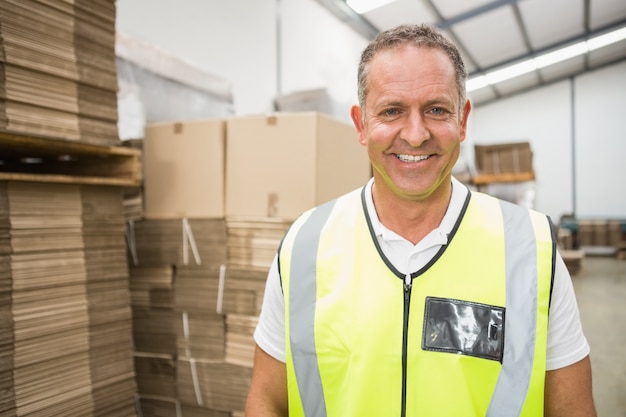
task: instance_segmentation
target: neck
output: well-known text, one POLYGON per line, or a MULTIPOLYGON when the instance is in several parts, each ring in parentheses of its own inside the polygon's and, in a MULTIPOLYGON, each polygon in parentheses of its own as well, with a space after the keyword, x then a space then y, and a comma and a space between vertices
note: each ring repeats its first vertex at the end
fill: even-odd
POLYGON ((452 184, 449 179, 433 193, 426 198, 413 200, 401 197, 384 187, 377 187, 375 182, 372 188, 372 194, 374 203, 379 219, 383 225, 409 241, 415 245, 433 230, 439 226, 447 210, 452 194, 452 184))

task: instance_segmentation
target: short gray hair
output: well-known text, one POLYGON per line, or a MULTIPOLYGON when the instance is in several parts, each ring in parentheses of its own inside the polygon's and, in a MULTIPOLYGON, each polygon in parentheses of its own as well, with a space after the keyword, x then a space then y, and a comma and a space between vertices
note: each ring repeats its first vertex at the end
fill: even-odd
POLYGON ((360 106, 365 110, 365 101, 368 91, 368 85, 369 65, 373 59, 379 52, 398 48, 407 45, 433 48, 441 50, 450 58, 455 68, 456 85, 460 101, 459 112, 462 108, 465 100, 465 82, 467 74, 463 60, 457 47, 452 42, 445 38, 437 28, 429 24, 413 25, 406 25, 398 26, 378 34, 368 45, 362 53, 358 69, 358 98, 360 106))

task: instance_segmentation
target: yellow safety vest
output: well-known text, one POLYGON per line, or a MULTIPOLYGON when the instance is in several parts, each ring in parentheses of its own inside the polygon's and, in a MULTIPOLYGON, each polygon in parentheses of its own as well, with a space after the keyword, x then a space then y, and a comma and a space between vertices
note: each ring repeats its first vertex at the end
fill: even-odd
POLYGON ((279 262, 285 302, 286 351, 290 416, 323 417, 423 417, 514 416, 535 417, 543 415, 544 386, 549 302, 554 268, 555 245, 550 221, 546 216, 480 193, 469 193, 461 214, 446 244, 427 266, 406 276, 397 271, 382 253, 369 223, 363 195, 363 188, 307 212, 296 220, 280 245, 279 262))

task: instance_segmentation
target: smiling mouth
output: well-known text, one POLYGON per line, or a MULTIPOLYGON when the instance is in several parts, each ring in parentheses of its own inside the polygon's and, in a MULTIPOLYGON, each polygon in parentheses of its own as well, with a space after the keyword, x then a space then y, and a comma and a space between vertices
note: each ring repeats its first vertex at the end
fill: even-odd
POLYGON ((396 156, 400 161, 407 162, 417 162, 422 161, 427 159, 431 156, 429 155, 414 155, 396 154, 396 156))

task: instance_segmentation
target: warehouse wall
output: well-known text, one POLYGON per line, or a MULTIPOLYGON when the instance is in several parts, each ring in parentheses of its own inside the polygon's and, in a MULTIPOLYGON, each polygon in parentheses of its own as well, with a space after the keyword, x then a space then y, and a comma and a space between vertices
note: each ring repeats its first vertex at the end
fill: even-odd
MULTIPOLYGON (((332 114, 338 119, 349 121, 349 106, 356 101, 356 71, 359 55, 367 42, 314 0, 241 0, 228 2, 212 0, 117 0, 117 27, 119 31, 152 43, 232 83, 236 115, 263 113, 272 110, 274 97, 303 90, 324 88, 332 100, 332 114)), ((620 163, 626 154, 626 142, 621 124, 626 103, 626 62, 618 64, 476 108, 471 115, 467 139, 463 146, 462 156, 469 165, 473 164, 473 145, 525 140, 530 141, 534 154, 534 164, 537 176, 535 206, 557 221, 563 214, 574 213, 581 217, 626 217, 626 198, 617 189, 626 176, 626 164, 620 163)))
POLYGON ((488 144, 529 141, 533 152, 533 163, 536 175, 535 185, 535 207, 558 221, 562 213, 573 213, 572 164, 572 123, 570 81, 565 81, 509 98, 484 106, 475 108, 472 115, 467 140, 463 145, 467 147, 469 157, 473 158, 472 148, 474 144, 488 144))
POLYGON ((583 75, 577 78, 575 84, 575 141, 576 203, 577 213, 582 216, 626 218, 626 163, 626 131, 624 127, 626 112, 626 61, 621 64, 583 75))
MULTIPOLYGON (((586 73, 577 77, 508 98, 474 109, 465 146, 470 150, 474 143, 487 144, 528 140, 534 153, 534 164, 536 172, 536 208, 551 215, 556 222, 563 214, 574 213, 581 218, 626 218, 626 198, 623 193, 623 180, 626 176, 626 166, 623 162, 626 151, 626 143, 623 126, 624 110, 626 106, 626 61, 586 73)), ((473 157, 470 151, 468 157, 473 157)))

